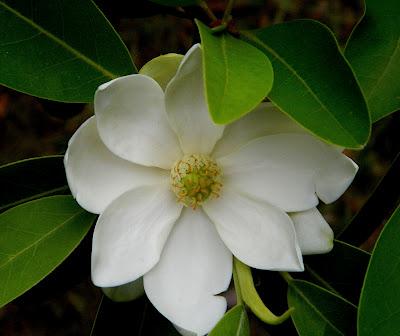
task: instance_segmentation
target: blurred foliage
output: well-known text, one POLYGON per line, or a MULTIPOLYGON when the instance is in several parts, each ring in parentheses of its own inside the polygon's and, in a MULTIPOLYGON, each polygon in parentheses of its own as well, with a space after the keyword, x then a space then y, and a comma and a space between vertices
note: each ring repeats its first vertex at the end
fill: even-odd
MULTIPOLYGON (((91 233, 81 246, 51 275, 32 290, 0 310, 0 334, 5 336, 90 335, 100 300, 102 296, 100 290, 93 287, 90 281, 90 253, 91 233)), ((67 104, 52 102, 22 94, 0 86, 0 164, 37 156, 64 153, 68 140, 80 124, 93 114, 92 107, 79 104, 67 104)), ((195 42, 200 41, 195 26, 190 18, 204 15, 194 8, 188 8, 185 12, 145 1, 97 0, 99 6, 120 34, 127 45, 138 68, 154 57, 171 52, 184 53, 195 42)), ((343 45, 362 12, 361 0, 238 0, 232 14, 239 29, 256 28, 297 18, 312 18, 323 22, 331 28, 343 45)), ((371 141, 362 152, 346 152, 360 165, 360 170, 352 186, 340 200, 329 206, 321 206, 321 210, 337 232, 354 216, 385 172, 400 149, 399 130, 400 116, 398 112, 374 124, 371 141)), ((268 288, 274 288, 274 293, 270 293, 262 284, 259 288, 261 297, 279 313, 285 310, 286 287, 281 288, 282 284, 277 273, 255 271, 255 283, 265 273, 269 280, 268 288)), ((266 326, 251 317, 252 335, 262 336, 273 335, 295 335, 290 321, 280 327, 266 326)), ((149 334, 140 327, 141 316, 134 316, 134 305, 122 307, 125 313, 118 316, 120 323, 124 317, 126 323, 139 324, 138 333, 131 336, 158 335, 153 328, 149 334)), ((124 329, 119 326, 112 327, 116 320, 110 318, 108 326, 106 318, 94 331, 92 335, 124 335, 124 329)), ((217 16, 221 18, 226 1, 207 1, 217 16)), ((370 251, 379 231, 377 231, 361 246, 370 251)), ((114 315, 122 311, 106 301, 106 311, 114 311, 114 315)), ((156 315, 152 308, 148 308, 151 313, 146 319, 146 323, 156 315)), ((232 291, 227 293, 228 301, 232 301, 232 291)))

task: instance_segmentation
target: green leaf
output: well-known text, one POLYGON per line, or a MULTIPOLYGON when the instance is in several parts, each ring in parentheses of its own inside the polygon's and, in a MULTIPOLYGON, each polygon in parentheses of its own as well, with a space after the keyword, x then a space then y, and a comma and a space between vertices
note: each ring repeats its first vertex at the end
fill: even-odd
POLYGON ((370 121, 366 102, 352 70, 340 51, 336 40, 332 33, 324 25, 312 20, 296 20, 253 31, 242 32, 243 38, 253 44, 270 57, 274 71, 274 84, 269 96, 273 103, 307 129, 328 142, 347 148, 362 148, 369 138, 370 130, 370 121))
POLYGON ((75 202, 71 196, 52 196, 23 204, 6 211, 0 215, 0 307, 6 304, 25 292, 41 280, 62 262, 76 247, 86 234, 95 219, 95 215, 87 213, 75 202))
POLYGON ((295 309, 291 316, 297 330, 300 336, 346 336, 353 335, 356 318, 356 306, 336 295, 318 286, 308 282, 300 280, 293 280, 289 282, 288 299, 288 303, 290 307, 294 307, 295 309))
POLYGON ((117 34, 107 20, 91 0, 61 0, 57 1, 37 0, 28 1, 22 0, 0 0, 0 83, 11 88, 36 96, 54 100, 69 102, 91 102, 96 89, 99 85, 116 77, 136 72, 128 51, 117 34))
POLYGON ((5 191, 0 193, 0 212, 17 205, 31 200, 50 195, 67 193, 69 189, 67 184, 63 162, 63 156, 48 156, 35 158, 14 162, 0 167, 0 190, 5 191))
POLYGON ((346 46, 345 53, 355 72, 366 97, 368 103, 372 121, 376 121, 393 112, 400 109, 400 9, 398 0, 388 0, 384 1, 374 0, 366 0, 366 10, 363 17, 354 30, 346 46))
POLYGON ((249 112, 259 104, 267 95, 272 88, 273 78, 273 72, 271 63, 267 56, 251 45, 234 37, 227 33, 218 34, 213 34, 212 30, 199 21, 196 21, 200 34, 203 53, 203 64, 205 85, 207 101, 208 105, 213 121, 219 124, 225 124, 234 121, 249 112))
POLYGON ((198 0, 149 0, 152 2, 167 6, 187 6, 199 4, 200 1, 198 0))
POLYGON ((250 332, 249 323, 246 311, 243 305, 237 305, 226 313, 223 317, 209 334, 209 336, 249 336, 250 332))
POLYGON ((354 304, 358 304, 360 294, 366 271, 370 257, 370 254, 356 247, 340 241, 335 241, 333 250, 327 254, 304 256, 305 268, 313 279, 317 280, 319 284, 331 291, 336 293, 345 298, 354 304))
POLYGON ((360 301, 358 318, 359 336, 375 336, 398 335, 400 328, 400 292, 399 288, 400 280, 400 247, 399 243, 400 231, 400 206, 399 206, 384 228, 378 240, 374 249, 365 279, 360 301))

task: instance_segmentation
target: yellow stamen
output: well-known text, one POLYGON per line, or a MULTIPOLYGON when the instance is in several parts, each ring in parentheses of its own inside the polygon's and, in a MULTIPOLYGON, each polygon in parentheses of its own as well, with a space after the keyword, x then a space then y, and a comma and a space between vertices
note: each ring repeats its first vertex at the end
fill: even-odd
POLYGON ((214 160, 208 156, 203 154, 191 154, 185 156, 175 164, 171 170, 171 187, 177 197, 178 201, 182 203, 186 206, 195 209, 207 200, 211 198, 219 197, 222 186, 221 170, 214 160))

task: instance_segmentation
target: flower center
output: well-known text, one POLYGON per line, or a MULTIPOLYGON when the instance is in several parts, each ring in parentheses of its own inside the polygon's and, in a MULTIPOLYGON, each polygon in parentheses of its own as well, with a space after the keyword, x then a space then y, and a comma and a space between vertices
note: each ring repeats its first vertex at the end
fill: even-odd
POLYGON ((207 155, 199 154, 190 154, 185 156, 175 164, 171 170, 171 186, 179 201, 188 207, 195 209, 209 198, 215 198, 219 196, 222 187, 221 178, 221 170, 214 160, 207 155))

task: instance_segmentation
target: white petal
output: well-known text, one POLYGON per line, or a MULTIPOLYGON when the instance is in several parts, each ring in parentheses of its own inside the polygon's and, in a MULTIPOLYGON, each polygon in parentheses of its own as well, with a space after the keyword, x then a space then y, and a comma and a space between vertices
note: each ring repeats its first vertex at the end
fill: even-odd
MULTIPOLYGON (((358 170, 358 165, 348 157, 339 152, 338 158, 326 164, 324 168, 321 168, 317 175, 315 180, 316 186, 316 192, 318 196, 324 203, 328 204, 337 200, 351 184, 358 170)), ((335 148, 336 152, 337 148, 335 148)))
POLYGON ((163 91, 156 81, 149 77, 142 75, 136 74, 119 78, 100 86, 96 92, 94 101, 99 133, 101 138, 107 147, 115 154, 125 159, 142 165, 153 166, 169 169, 175 161, 182 157, 177 138, 170 126, 166 116, 163 91))
POLYGON ((288 133, 268 136, 255 139, 236 151, 218 160, 224 174, 224 183, 232 186, 258 199, 266 201, 278 207, 287 212, 293 212, 306 210, 316 206, 318 202, 317 195, 325 202, 332 202, 344 192, 356 174, 356 165, 349 159, 333 147, 326 144, 307 134, 288 133))
POLYGON ((303 255, 308 254, 315 254, 328 253, 332 248, 334 235, 332 230, 321 214, 315 207, 311 209, 303 212, 291 213, 290 216, 294 224, 300 247, 303 255))
POLYGON ((116 302, 126 302, 134 300, 138 298, 144 294, 143 277, 141 277, 136 280, 125 284, 120 286, 112 287, 103 287, 102 290, 105 295, 112 300, 116 302))
POLYGON ((193 210, 189 208, 185 208, 175 226, 164 248, 160 262, 148 273, 144 277, 144 285, 147 296, 153 304, 163 315, 180 328, 198 335, 203 335, 209 332, 224 314, 226 310, 226 299, 220 296, 214 296, 228 289, 232 273, 232 255, 220 239, 213 225, 201 209, 193 210))
POLYGON ((176 73, 179 66, 184 56, 183 55, 170 53, 168 54, 162 55, 153 59, 148 62, 140 69, 139 73, 150 77, 157 81, 157 82, 164 91, 166 86, 176 73))
POLYGON ((92 258, 92 280, 95 285, 101 287, 112 287, 127 283, 135 280, 147 272, 158 262, 162 250, 169 234, 174 224, 179 217, 182 207, 177 202, 174 196, 167 186, 147 186, 134 189, 125 193, 108 206, 98 219, 93 235, 92 258))
POLYGON ((202 62, 202 55, 200 45, 197 44, 190 49, 185 56, 176 74, 167 87, 166 92, 166 109, 172 127, 178 135, 183 151, 188 154, 196 153, 209 154, 212 150, 216 142, 222 135, 224 127, 213 123, 209 114, 204 92, 202 62))
POLYGON ((143 185, 159 184, 168 178, 168 172, 158 168, 143 167, 122 159, 108 150, 99 137, 97 130, 95 116, 83 123, 70 140, 68 148, 64 158, 64 161, 68 183, 73 195, 81 206, 92 213, 100 213, 115 199, 128 190, 143 185))
POLYGON ((242 195, 233 190, 228 188, 223 188, 221 198, 211 200, 203 204, 203 208, 215 225, 222 239, 235 256, 244 263, 255 268, 270 270, 289 271, 303 271, 303 266, 301 253, 297 242, 295 230, 292 222, 290 218, 287 214, 265 202, 261 202, 242 195))
POLYGON ((173 324, 173 325, 179 333, 183 336, 197 336, 196 333, 189 331, 180 327, 175 324, 173 324))
POLYGON ((268 135, 283 133, 304 133, 307 131, 282 112, 271 103, 266 102, 261 104, 251 112, 240 119, 226 126, 222 137, 217 143, 213 152, 213 157, 218 158, 226 155, 236 150, 250 141, 254 139, 268 135))

